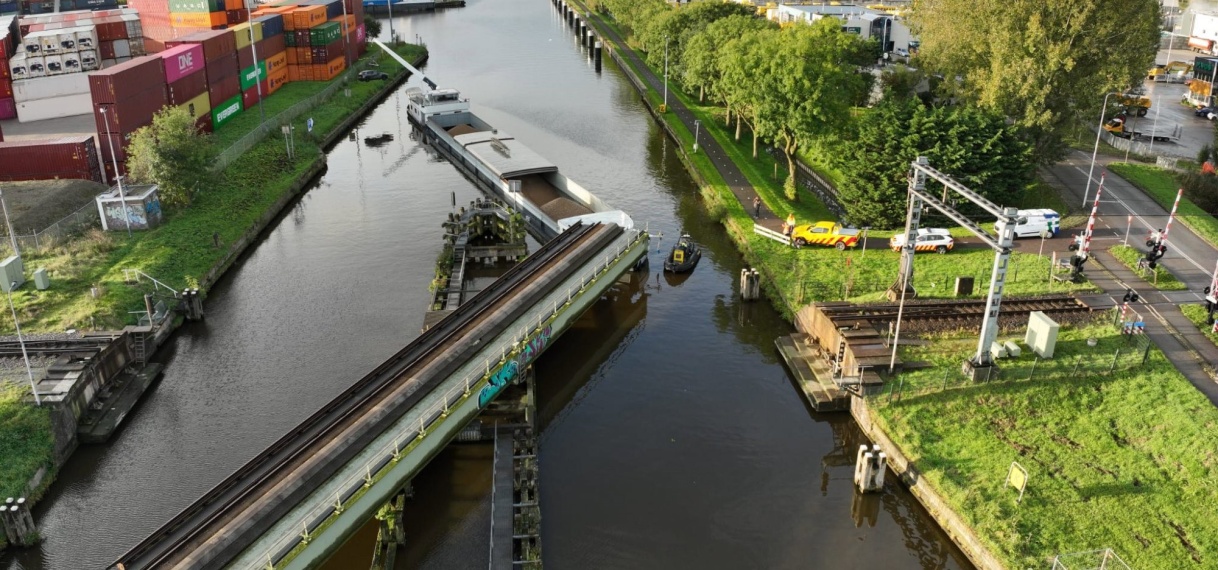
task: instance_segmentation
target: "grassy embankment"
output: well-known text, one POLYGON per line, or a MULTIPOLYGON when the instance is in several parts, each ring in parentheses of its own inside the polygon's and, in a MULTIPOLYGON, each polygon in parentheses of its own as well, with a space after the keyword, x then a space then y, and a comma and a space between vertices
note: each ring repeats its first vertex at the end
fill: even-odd
MULTIPOLYGON (((297 151, 295 160, 287 159, 282 138, 273 136, 258 144, 233 163, 186 208, 169 214, 165 223, 155 230, 135 233, 131 238, 120 232, 105 234, 98 231, 38 250, 24 252, 26 268, 47 267, 54 285, 46 292, 26 288, 13 295, 23 325, 27 331, 56 331, 72 328, 84 329, 118 327, 132 322, 128 312, 142 307, 143 290, 123 284, 122 268, 136 268, 177 288, 195 284, 227 251, 227 246, 239 239, 271 205, 281 198, 322 153, 318 145, 322 138, 383 87, 383 82, 352 82, 350 98, 339 92, 330 100, 295 120, 297 151), (306 135, 305 121, 311 116, 315 121, 313 137, 306 135), (213 233, 219 233, 221 248, 213 247, 213 233), (100 294, 95 300, 90 293, 91 287, 98 287, 100 294)), ((325 82, 298 82, 289 84, 264 102, 268 117, 325 88, 325 82)), ((245 111, 212 138, 221 150, 257 125, 257 108, 245 111)), ((364 57, 380 59, 381 69, 395 76, 404 71, 387 56, 375 48, 364 57)), ((424 49, 408 45, 399 50, 408 60, 419 56, 424 49)), ((0 334, 12 332, 12 322, 0 322, 0 334)))
POLYGON ((882 395, 870 399, 882 426, 917 466, 925 480, 938 490, 1008 568, 1042 567, 1056 554, 1110 547, 1135 569, 1218 566, 1218 519, 1211 515, 1218 498, 1218 411, 1154 348, 1146 365, 1137 367, 1142 355, 1108 323, 1077 328, 1062 327, 1054 358, 1035 363, 1030 350, 1017 359, 1001 361, 1004 381, 979 384, 964 382, 958 366, 975 347, 975 337, 905 349, 903 359, 929 361, 935 366, 902 375, 905 388, 900 399, 882 395), (1017 491, 1003 484, 1011 461, 1018 461, 1031 475, 1022 503, 1016 503, 1017 491), (1119 347, 1115 374, 1107 374, 1119 347), (1095 348, 1086 345, 1089 336, 1100 340, 1095 348))
MULTIPOLYGON (((52 273, 52 288, 44 292, 27 287, 13 295, 25 331, 55 331, 71 327, 84 328, 119 327, 131 321, 127 311, 142 305, 142 291, 122 283, 122 268, 136 268, 180 288, 196 281, 226 254, 227 246, 242 236, 267 209, 284 196, 322 152, 317 143, 381 88, 382 82, 355 83, 349 100, 340 94, 312 112, 317 137, 298 136, 297 160, 287 160, 281 140, 273 138, 260 143, 235 162, 187 208, 170 214, 165 224, 155 230, 135 233, 130 239, 123 233, 107 234, 97 231, 25 254, 26 268, 45 267, 52 273), (221 234, 222 248, 212 247, 212 232, 221 234), (89 294, 94 285, 102 290, 97 300, 89 294)), ((0 381, 0 489, 0 496, 24 496, 26 483, 41 466, 51 467, 53 447, 48 409, 22 403, 30 394, 23 376, 10 383, 0 381)), ((324 83, 292 83, 266 101, 286 107, 323 89, 324 83)), ((221 140, 234 140, 257 125, 247 111, 244 122, 227 125, 221 140)), ((368 56, 382 59, 382 69, 396 76, 400 68, 377 50, 368 56)), ((423 54, 422 48, 406 46, 398 50, 409 60, 423 54)), ((0 333, 13 330, 11 320, 0 324, 0 333)), ((302 134, 307 116, 295 121, 302 134)), ((53 474, 44 479, 44 486, 53 479, 53 474)))
MULTIPOLYGON (((900 255, 887 249, 840 252, 832 248, 808 247, 797 250, 752 233, 753 220, 703 153, 691 154, 686 155, 702 185, 702 194, 710 214, 725 225, 747 261, 766 275, 765 285, 776 307, 789 319, 800 306, 812 301, 833 300, 876 301, 883 298, 883 291, 896 280, 900 255)), ((798 220, 808 221, 834 219, 829 211, 808 191, 800 189, 798 202, 786 201, 782 186, 786 172, 785 163, 779 161, 775 178, 775 159, 762 151, 756 159, 752 158, 751 134, 746 131, 738 142, 734 138, 734 126, 725 126, 723 108, 701 104, 670 82, 668 95, 683 102, 701 120, 702 142, 708 136, 714 137, 745 175, 763 201, 780 217, 794 211, 798 220)), ((955 277, 973 277, 978 285, 973 296, 982 297, 992 269, 993 255, 989 248, 961 247, 946 255, 918 254, 915 281, 921 295, 928 297, 950 297, 955 277)), ((1087 284, 1050 284, 1048 276, 1050 262, 1047 251, 1045 257, 1019 253, 1013 254, 1006 293, 1018 295, 1091 289, 1087 284)), ((683 149, 692 149, 693 133, 683 125, 672 111, 661 116, 677 136, 683 149)), ((1029 199, 1056 198, 1056 192, 1046 192, 1038 184, 1029 199)), ((649 88, 646 96, 653 108, 659 108, 663 95, 649 88)), ((893 231, 870 231, 869 244, 874 245, 874 240, 886 241, 893 231)), ((843 174, 820 170, 831 179, 843 174)), ((1053 207, 1029 203, 1026 207, 1053 207)))
POLYGON ((1151 272, 1145 272, 1138 269, 1139 260, 1143 258, 1143 253, 1132 247, 1123 245, 1111 246, 1109 251, 1119 262, 1140 275, 1160 290, 1184 290, 1188 287, 1160 264, 1151 272))
MULTIPOLYGON (((1121 163, 1115 163, 1108 166, 1110 170, 1141 189, 1164 208, 1170 211, 1180 186, 1172 172, 1161 168, 1145 165, 1121 163)), ((1177 213, 1177 219, 1204 240, 1218 248, 1218 220, 1185 197, 1181 199, 1177 213)))

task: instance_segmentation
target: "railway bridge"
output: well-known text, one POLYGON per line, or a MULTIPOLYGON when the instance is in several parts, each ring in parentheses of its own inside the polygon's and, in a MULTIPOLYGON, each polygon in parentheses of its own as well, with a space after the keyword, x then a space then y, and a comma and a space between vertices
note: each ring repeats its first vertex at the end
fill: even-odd
POLYGON ((158 568, 214 569, 219 568, 279 569, 310 568, 324 561, 422 469, 452 438, 510 383, 521 377, 529 365, 621 276, 632 269, 647 252, 648 234, 609 223, 576 223, 358 381, 112 564, 111 570, 158 568))

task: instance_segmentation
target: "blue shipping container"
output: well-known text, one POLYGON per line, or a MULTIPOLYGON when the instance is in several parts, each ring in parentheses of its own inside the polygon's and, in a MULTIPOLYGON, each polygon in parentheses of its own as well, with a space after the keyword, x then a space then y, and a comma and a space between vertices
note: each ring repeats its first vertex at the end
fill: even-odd
POLYGON ((264 39, 280 35, 284 32, 283 16, 279 14, 267 15, 254 18, 254 21, 262 23, 262 34, 264 39))

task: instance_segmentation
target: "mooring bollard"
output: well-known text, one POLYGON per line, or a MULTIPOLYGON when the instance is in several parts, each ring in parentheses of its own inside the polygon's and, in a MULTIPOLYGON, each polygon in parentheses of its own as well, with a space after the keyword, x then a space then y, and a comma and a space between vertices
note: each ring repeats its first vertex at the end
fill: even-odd
POLYGON ((9 510, 14 499, 10 497, 5 505, 0 506, 0 522, 2 522, 5 538, 9 544, 20 544, 22 538, 17 531, 16 526, 10 515, 9 510))
POLYGON ((856 487, 862 492, 872 492, 882 490, 883 485, 886 454, 881 451, 878 445, 873 445, 870 451, 866 445, 860 445, 857 456, 854 480, 856 487))
POLYGON ((594 59, 595 69, 598 74, 601 70, 602 64, 602 42, 598 40, 594 45, 594 59))

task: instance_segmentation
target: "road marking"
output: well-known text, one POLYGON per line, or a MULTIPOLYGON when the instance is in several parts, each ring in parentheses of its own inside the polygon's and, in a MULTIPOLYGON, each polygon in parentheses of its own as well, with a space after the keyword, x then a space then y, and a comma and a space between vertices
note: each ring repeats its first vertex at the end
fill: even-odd
MULTIPOLYGON (((1133 215, 1146 229, 1153 230, 1157 228, 1148 222, 1142 215, 1134 212, 1120 197, 1113 194, 1116 203, 1125 208, 1128 214, 1133 215)), ((1177 248, 1169 248, 1169 253, 1175 253, 1193 265, 1199 270, 1208 274, 1207 270, 1190 256, 1177 248)), ((1081 168, 1076 166, 1075 169, 1087 176, 1087 173, 1081 168)))

